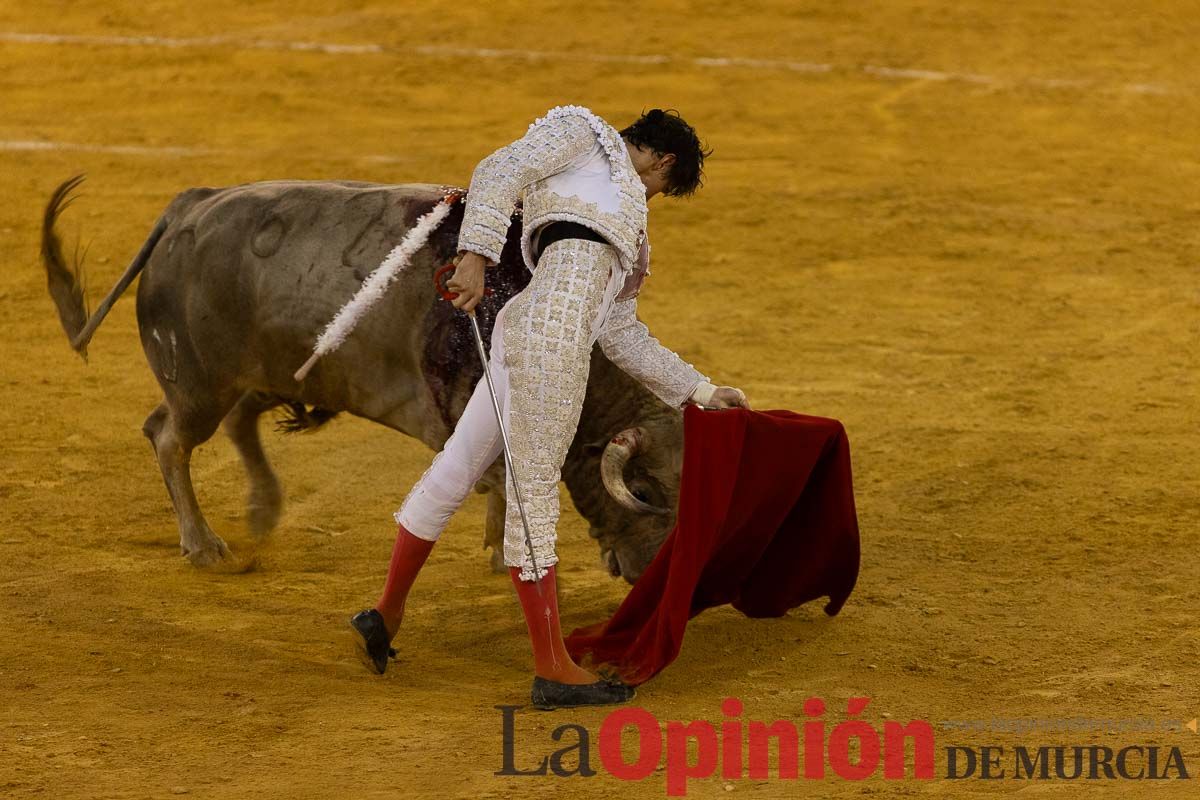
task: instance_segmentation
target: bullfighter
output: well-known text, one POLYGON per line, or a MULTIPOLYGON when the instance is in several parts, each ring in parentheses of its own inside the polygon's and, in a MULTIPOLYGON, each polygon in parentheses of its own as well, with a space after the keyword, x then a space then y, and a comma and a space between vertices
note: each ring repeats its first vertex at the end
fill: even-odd
MULTIPOLYGON (((523 212, 522 255, 532 279, 497 315, 489 360, 529 525, 528 545, 509 474, 503 555, 525 616, 534 657, 533 705, 544 708, 625 702, 633 696, 633 688, 584 670, 569 657, 563 642, 558 615, 555 570, 560 471, 579 422, 593 346, 598 341, 606 356, 671 407, 682 408, 690 402, 713 408, 750 407, 742 390, 715 384, 655 338, 636 317, 636 297, 648 272, 647 201, 656 195, 687 197, 701 185, 705 150, 692 127, 674 111, 652 109, 620 132, 583 106, 559 106, 533 123, 523 137, 482 159, 472 175, 458 241, 459 260, 447 287, 458 294, 453 305, 470 314, 483 295, 485 269, 498 263, 517 202, 523 212)), ((452 434, 395 514, 398 530, 383 593, 373 608, 357 613, 351 620, 367 663, 380 675, 385 671, 410 587, 444 528, 480 477, 501 453, 502 440, 485 381, 479 380, 452 434)))

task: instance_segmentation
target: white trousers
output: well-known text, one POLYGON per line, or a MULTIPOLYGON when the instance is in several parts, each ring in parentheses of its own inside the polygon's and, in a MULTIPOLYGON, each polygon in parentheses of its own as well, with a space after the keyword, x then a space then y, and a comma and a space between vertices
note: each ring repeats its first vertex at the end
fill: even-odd
MULTIPOLYGON (((615 250, 609 245, 588 240, 566 239, 550 244, 543 252, 529 284, 497 314, 489 358, 490 370, 508 435, 540 574, 557 562, 555 543, 559 512, 558 483, 563 462, 576 432, 586 388, 591 352, 624 279, 615 250)), ((418 537, 434 542, 485 471, 502 452, 502 442, 486 381, 481 376, 454 430, 394 516, 397 522, 418 537)), ((536 578, 510 475, 507 482, 503 562, 522 568, 521 578, 530 581, 536 578)))

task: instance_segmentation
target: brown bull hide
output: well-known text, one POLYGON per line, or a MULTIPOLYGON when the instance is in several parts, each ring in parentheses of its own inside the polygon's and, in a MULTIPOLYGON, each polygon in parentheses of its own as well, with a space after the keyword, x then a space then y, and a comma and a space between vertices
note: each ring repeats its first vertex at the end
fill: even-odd
MULTIPOLYGON (((440 186, 283 181, 184 191, 172 201, 134 262, 91 317, 84 311, 79 268, 67 267, 54 226, 79 179, 61 185, 45 209, 42 253, 51 292, 72 345, 82 354, 109 307, 140 273, 136 311, 143 348, 165 397, 143 426, 152 443, 179 521, 182 553, 199 566, 228 557, 228 547, 209 527, 196 501, 189 470, 190 452, 223 425, 240 453, 250 479, 249 521, 256 535, 267 535, 279 519, 284 494, 258 439, 259 414, 282 404, 291 409, 290 429, 313 428, 341 411, 370 419, 414 437, 437 451, 449 436, 482 372, 466 318, 436 296, 431 278, 435 269, 453 257, 463 208, 457 206, 340 349, 322 358, 301 384, 292 375, 309 356, 316 336, 396 243, 445 193, 440 186)), ((647 430, 654 445, 629 465, 626 476, 630 488, 654 504, 675 507, 683 446, 681 417, 607 360, 596 347, 581 422, 562 475, 611 572, 636 581, 671 528, 673 516, 638 514, 618 505, 602 486, 599 465, 602 447, 616 432, 638 425, 647 430)), ((476 314, 488 342, 497 311, 530 280, 519 254, 519 218, 513 223, 501 263, 486 276, 495 294, 483 300, 476 314)), ((490 495, 485 539, 497 564, 503 524, 503 461, 498 458, 479 484, 490 495)))

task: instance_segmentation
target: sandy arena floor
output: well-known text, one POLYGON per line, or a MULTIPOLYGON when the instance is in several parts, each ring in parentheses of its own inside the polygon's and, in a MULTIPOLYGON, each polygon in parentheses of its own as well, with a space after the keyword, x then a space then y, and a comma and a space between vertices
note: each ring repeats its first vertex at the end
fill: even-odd
MULTIPOLYGON (((715 148, 705 188, 691 202, 653 201, 656 270, 639 307, 655 335, 722 382, 744 387, 758 408, 785 408, 842 419, 851 435, 864 555, 858 590, 832 621, 814 603, 778 621, 749 621, 724 608, 695 620, 678 663, 640 690, 637 702, 662 719, 721 721, 720 699, 740 696, 750 718, 801 720, 805 697, 824 697, 836 724, 849 696, 870 696, 869 719, 1120 718, 1194 719, 1200 711, 1199 435, 1200 7, 1193 2, 901 0, 697 4, 342 2, 0 2, 0 797, 664 797, 662 772, 644 781, 501 777, 501 705, 527 702, 530 657, 508 578, 491 574, 481 546, 484 500, 474 496, 447 533, 412 595, 397 663, 384 679, 367 674, 348 647, 345 617, 377 596, 394 533, 390 514, 433 455, 419 443, 361 420, 339 418, 321 435, 267 439, 288 496, 284 520, 271 543, 255 550, 242 520, 244 478, 233 448, 220 436, 197 452, 193 468, 203 508, 251 571, 198 571, 179 557, 174 516, 140 425, 161 396, 139 346, 131 291, 96 335, 87 366, 68 349, 37 261, 39 213, 52 187, 80 169, 91 175, 64 225, 87 244, 93 305, 123 270, 168 200, 182 188, 280 177, 465 183, 475 162, 553 105, 579 101, 619 124, 653 105, 677 106, 715 148)), ((1192 797, 1193 781, 947 781, 693 781, 689 796, 1033 796, 1192 797)), ((566 504, 560 537, 566 627, 603 619, 627 588, 603 573, 580 517, 566 504)), ((1155 744, 1180 747, 1192 773, 1200 772, 1200 733, 963 734, 938 728, 938 749, 955 744, 1155 744)), ((605 710, 517 715, 517 755, 523 766, 550 752, 554 727, 576 721, 596 735, 605 710)))

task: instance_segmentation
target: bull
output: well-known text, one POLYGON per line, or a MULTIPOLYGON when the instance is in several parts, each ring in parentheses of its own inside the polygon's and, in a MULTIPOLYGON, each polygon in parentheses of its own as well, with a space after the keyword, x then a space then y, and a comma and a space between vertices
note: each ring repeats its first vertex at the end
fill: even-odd
MULTIPOLYGON (((224 188, 192 188, 175 196, 130 265, 92 315, 85 306, 80 262, 66 260, 56 224, 84 176, 76 176, 57 187, 44 211, 41 254, 50 292, 71 345, 86 361, 88 343, 111 307, 140 274, 135 309, 144 354, 165 396, 142 426, 154 451, 177 518, 182 555, 200 567, 230 558, 230 548, 209 526, 197 502, 189 469, 191 452, 222 427, 235 446, 248 476, 247 522, 254 537, 265 537, 276 527, 283 505, 282 487, 263 449, 258 420, 265 412, 281 408, 283 431, 314 430, 342 411, 371 420, 441 449, 482 373, 467 319, 436 296, 432 273, 455 255, 463 205, 457 204, 387 293, 338 350, 324 357, 301 383, 292 374, 310 355, 316 336, 394 245, 444 196, 447 187, 324 181, 271 181, 224 188)), ((605 358, 597 346, 593 352, 587 393, 578 429, 561 474, 610 574, 635 582, 672 528, 682 462, 682 417, 605 358)), ((515 215, 501 261, 487 276, 493 292, 475 309, 485 340, 489 342, 497 311, 530 280, 519 250, 520 216, 515 215)), ((489 495, 483 545, 492 548, 492 568, 501 568, 505 497, 503 458, 490 466, 475 488, 489 495)))

